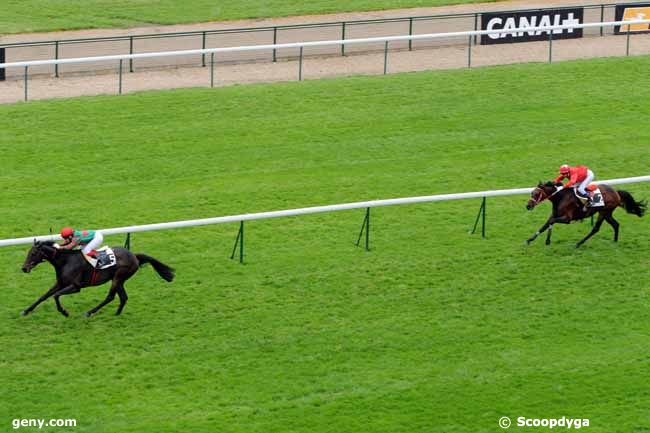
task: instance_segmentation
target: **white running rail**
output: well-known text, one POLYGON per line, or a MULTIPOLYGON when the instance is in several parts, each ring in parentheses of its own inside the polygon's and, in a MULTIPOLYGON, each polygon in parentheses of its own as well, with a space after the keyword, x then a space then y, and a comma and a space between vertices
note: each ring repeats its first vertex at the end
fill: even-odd
POLYGON ((434 39, 477 36, 493 34, 505 34, 523 32, 538 32, 555 33, 562 30, 581 29, 598 27, 629 26, 637 24, 650 24, 650 19, 646 20, 637 20, 576 24, 571 24, 552 26, 543 26, 508 29, 455 32, 413 35, 379 37, 355 39, 318 41, 308 42, 231 47, 162 52, 89 57, 50 60, 25 61, 9 63, 1 63, 0 68, 9 68, 51 65, 71 64, 147 58, 181 56, 200 54, 222 53, 261 50, 313 47, 332 45, 346 45, 415 40, 434 39))
MULTIPOLYGON (((534 188, 511 189, 460 193, 391 199, 322 206, 276 211, 228 216, 142 225, 105 229, 100 229, 104 235, 122 234, 170 229, 255 220, 283 217, 365 208, 396 205, 455 200, 474 198, 492 197, 525 194, 530 193, 534 188)), ((62 239, 57 235, 47 235, 43 236, 33 236, 21 238, 0 240, 0 247, 32 243, 35 240, 42 241, 49 240, 54 241, 62 239)), ((650 175, 615 179, 594 182, 598 184, 603 183, 611 185, 644 182, 650 181, 650 175)))

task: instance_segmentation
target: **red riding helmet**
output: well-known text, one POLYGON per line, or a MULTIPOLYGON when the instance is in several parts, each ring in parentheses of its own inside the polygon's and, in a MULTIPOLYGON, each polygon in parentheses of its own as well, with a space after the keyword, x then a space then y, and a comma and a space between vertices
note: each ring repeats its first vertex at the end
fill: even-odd
POLYGON ((60 234, 62 238, 67 238, 73 235, 74 234, 74 230, 73 229, 69 227, 66 227, 61 230, 60 234))
POLYGON ((569 171, 569 166, 566 164, 562 164, 559 170, 560 174, 569 174, 570 170, 569 171))

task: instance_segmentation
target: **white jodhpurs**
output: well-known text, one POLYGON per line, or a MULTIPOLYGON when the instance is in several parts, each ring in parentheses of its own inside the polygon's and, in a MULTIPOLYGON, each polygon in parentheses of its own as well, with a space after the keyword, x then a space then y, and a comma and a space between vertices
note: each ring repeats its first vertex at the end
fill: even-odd
POLYGON ((594 173, 590 170, 588 170, 586 178, 581 182, 577 188, 579 193, 583 195, 587 194, 586 193, 586 187, 592 182, 594 178, 594 173))
POLYGON ((97 231, 96 230, 93 240, 90 241, 82 250, 83 254, 87 254, 93 250, 100 248, 103 241, 103 236, 101 232, 97 231))

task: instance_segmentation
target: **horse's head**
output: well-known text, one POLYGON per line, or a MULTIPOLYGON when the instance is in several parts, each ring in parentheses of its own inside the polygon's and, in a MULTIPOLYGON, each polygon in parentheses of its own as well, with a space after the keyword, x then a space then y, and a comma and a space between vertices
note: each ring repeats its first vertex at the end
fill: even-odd
POLYGON ((527 203, 526 209, 530 211, 536 206, 545 200, 549 198, 558 191, 558 186, 562 184, 556 184, 553 182, 549 181, 544 183, 539 182, 537 186, 531 193, 531 197, 527 203))
POLYGON ((52 248, 53 242, 43 242, 34 240, 34 243, 28 253, 24 263, 22 267, 22 272, 28 273, 39 264, 46 260, 48 257, 48 247, 52 248))

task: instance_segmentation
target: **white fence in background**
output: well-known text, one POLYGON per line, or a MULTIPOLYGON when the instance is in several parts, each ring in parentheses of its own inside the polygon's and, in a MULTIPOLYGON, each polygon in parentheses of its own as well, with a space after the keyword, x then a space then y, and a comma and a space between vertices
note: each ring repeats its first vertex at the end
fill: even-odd
MULTIPOLYGON (((105 229, 100 229, 103 234, 107 235, 122 234, 209 225, 233 222, 238 222, 330 212, 366 208, 443 201, 516 195, 523 194, 529 194, 534 188, 511 189, 460 193, 378 200, 286 210, 199 219, 105 229)), ((35 240, 42 241, 49 240, 54 241, 62 239, 57 235, 46 235, 44 236, 34 236, 12 239, 0 240, 0 247, 25 244, 30 244, 35 240)), ((650 175, 615 179, 594 182, 598 184, 603 183, 615 185, 650 181, 650 175)))
POLYGON ((260 50, 265 50, 314 47, 332 45, 347 45, 377 43, 385 43, 401 41, 469 37, 494 34, 525 33, 535 32, 548 33, 551 40, 554 32, 564 30, 620 26, 628 27, 637 24, 650 24, 650 19, 645 20, 633 20, 608 22, 531 27, 493 30, 483 30, 410 35, 378 37, 354 39, 317 41, 292 43, 215 48, 160 52, 102 56, 49 60, 25 61, 9 63, 0 63, 0 68, 9 68, 96 62, 151 58, 156 57, 165 57, 223 53, 260 50))

